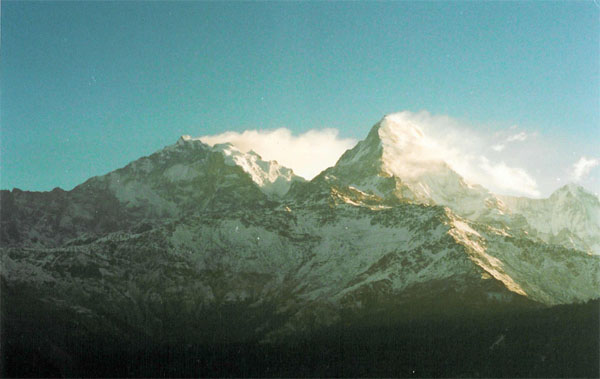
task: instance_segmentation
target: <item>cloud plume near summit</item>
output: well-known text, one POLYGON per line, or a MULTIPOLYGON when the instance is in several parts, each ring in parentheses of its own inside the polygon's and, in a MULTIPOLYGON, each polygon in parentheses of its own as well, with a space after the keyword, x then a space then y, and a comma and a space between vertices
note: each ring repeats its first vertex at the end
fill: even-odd
MULTIPOLYGON (((532 197, 547 196, 558 187, 573 178, 572 171, 572 161, 565 160, 566 150, 536 131, 524 130, 516 124, 504 129, 491 130, 443 115, 433 115, 426 111, 416 112, 405 111, 400 114, 423 131, 427 139, 429 148, 421 153, 422 164, 426 164, 433 159, 444 161, 468 182, 481 185, 496 193, 532 197)), ((311 179, 323 170, 334 165, 344 151, 353 147, 358 141, 353 138, 342 137, 337 129, 315 129, 295 136, 287 127, 271 130, 249 130, 242 132, 227 132, 216 135, 199 137, 204 143, 211 144, 230 142, 244 152, 253 150, 267 160, 275 160, 307 179, 311 179)), ((583 167, 577 170, 577 181, 592 174, 597 165, 584 162, 583 167)), ((361 140, 369 133, 366 127, 361 140)), ((592 186, 591 190, 598 191, 592 186)))
MULTIPOLYGON (((472 184, 480 184, 496 193, 539 197, 541 194, 536 181, 526 169, 506 160, 504 156, 489 156, 489 137, 448 116, 437 116, 425 111, 415 113, 406 111, 391 116, 392 118, 401 120, 398 124, 398 128, 405 124, 417 126, 424 134, 423 141, 418 157, 411 156, 411 159, 417 159, 422 165, 426 165, 433 161, 444 161, 467 181, 472 184)), ((514 127, 510 127, 514 136, 508 137, 509 141, 523 141, 528 137, 525 132, 514 133, 514 127)))
POLYGON ((344 151, 353 147, 358 141, 351 138, 341 138, 337 129, 330 129, 312 130, 295 136, 288 128, 279 128, 274 130, 247 130, 241 133, 235 132, 226 132, 219 135, 199 137, 203 142, 211 145, 228 142, 245 152, 252 150, 259 154, 264 160, 276 160, 279 164, 291 168, 297 174, 307 179, 311 179, 327 167, 333 166, 344 151))

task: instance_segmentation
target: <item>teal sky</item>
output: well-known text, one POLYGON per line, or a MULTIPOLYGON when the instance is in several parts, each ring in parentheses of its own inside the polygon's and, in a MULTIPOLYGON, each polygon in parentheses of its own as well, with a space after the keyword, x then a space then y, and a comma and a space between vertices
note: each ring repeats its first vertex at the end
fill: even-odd
POLYGON ((49 190, 58 186, 68 190, 92 176, 103 174, 175 142, 182 133, 197 136, 233 131, 287 127, 295 133, 327 127, 340 129, 340 136, 363 139, 372 125, 388 112, 426 110, 437 115, 448 115, 490 133, 515 125, 565 146, 569 166, 581 155, 598 157, 600 118, 599 7, 591 1, 571 2, 285 2, 233 3, 199 2, 42 2, 2 1, 0 58, 1 80, 1 188, 8 189, 49 190))

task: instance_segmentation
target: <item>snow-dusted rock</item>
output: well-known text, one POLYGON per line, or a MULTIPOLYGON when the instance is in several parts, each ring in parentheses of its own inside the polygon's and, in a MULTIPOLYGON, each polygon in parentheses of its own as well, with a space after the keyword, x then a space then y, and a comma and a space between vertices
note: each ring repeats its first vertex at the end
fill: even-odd
POLYGON ((522 215, 533 229, 538 232, 539 237, 548 242, 555 243, 574 248, 592 252, 600 255, 600 201, 597 196, 574 184, 568 184, 555 191, 548 199, 532 199, 521 197, 502 196, 501 199, 510 211, 515 214, 522 215))
POLYGON ((211 146, 185 135, 177 143, 104 176, 92 178, 71 191, 56 190, 48 193, 2 191, 2 280, 11 288, 27 289, 29 295, 58 309, 86 316, 90 328, 140 328, 165 338, 183 324, 195 338, 203 338, 208 320, 222 320, 226 308, 237 310, 226 317, 243 314, 241 335, 268 340, 338 322, 344 312, 365 312, 375 309, 404 312, 486 307, 492 304, 509 307, 513 304, 556 304, 580 302, 600 296, 600 256, 591 254, 599 244, 599 200, 578 187, 567 186, 543 201, 497 196, 480 186, 468 184, 441 159, 422 160, 422 149, 430 142, 418 126, 398 115, 386 117, 373 127, 367 138, 345 153, 335 165, 308 182, 296 177, 291 170, 226 144, 211 146))

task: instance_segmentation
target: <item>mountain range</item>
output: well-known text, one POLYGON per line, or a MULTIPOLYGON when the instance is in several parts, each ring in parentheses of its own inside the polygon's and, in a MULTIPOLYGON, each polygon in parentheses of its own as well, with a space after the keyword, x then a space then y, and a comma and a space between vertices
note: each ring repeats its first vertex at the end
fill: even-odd
MULTIPOLYGON (((202 356, 214 356, 214 346, 242 346, 271 346, 304 339, 312 341, 327 331, 433 321, 422 329, 433 330, 449 320, 482 320, 508 314, 564 315, 600 297, 600 198, 573 183, 562 187, 545 200, 498 195, 477 184, 467 182, 442 159, 423 160, 427 137, 419 126, 401 113, 387 116, 373 126, 366 138, 341 156, 337 163, 307 182, 290 169, 229 144, 210 145, 184 135, 176 143, 103 176, 93 177, 68 192, 58 188, 48 192, 0 191, 0 235, 2 258, 2 327, 9 374, 78 376, 86 373, 86 362, 103 361, 119 346, 133 356, 132 346, 203 346, 202 356), (23 356, 48 371, 21 372, 16 368, 23 356), (95 346, 101 359, 75 353, 87 343, 95 346)), ((498 371, 436 371, 429 365, 420 375, 494 376, 498 371)), ((237 371, 194 371, 206 374, 280 376, 286 371, 243 371, 237 371)), ((93 371, 105 376, 155 375, 157 371, 137 371, 129 358, 130 371, 93 371)), ((498 334, 482 337, 486 354, 497 354, 498 334)), ((535 365, 519 375, 549 374, 535 356, 535 365)), ((598 353, 596 342, 588 336, 589 348, 583 359, 598 353)), ((309 371, 305 374, 341 375, 339 371, 309 371)), ((366 375, 391 375, 386 371, 365 371, 366 375)), ((169 373, 179 376, 190 373, 184 370, 169 373)))

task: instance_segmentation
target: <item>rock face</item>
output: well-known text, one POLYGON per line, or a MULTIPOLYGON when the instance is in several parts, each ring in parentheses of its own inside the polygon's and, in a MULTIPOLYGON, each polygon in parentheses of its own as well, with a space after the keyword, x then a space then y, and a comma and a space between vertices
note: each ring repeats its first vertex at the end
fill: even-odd
POLYGON ((2 291, 4 303, 15 305, 2 319, 17 322, 19 312, 33 312, 26 304, 34 304, 57 318, 76 318, 79 326, 93 334, 130 338, 138 333, 154 341, 278 341, 352 319, 385 314, 404 319, 428 315, 585 302, 600 296, 599 216, 599 200, 579 187, 570 186, 560 189, 548 199, 537 200, 496 196, 480 186, 468 184, 443 161, 416 159, 427 139, 418 126, 407 122, 401 115, 387 116, 372 129, 367 138, 342 156, 337 163, 308 183, 275 162, 264 162, 256 153, 243 153, 230 145, 209 146, 189 137, 106 175, 92 178, 70 191, 55 190, 47 193, 1 191, 2 291))
POLYGON ((243 208, 249 211, 262 206, 286 192, 291 183, 304 180, 275 162, 265 162, 256 153, 244 154, 229 144, 210 147, 197 140, 181 137, 177 143, 147 157, 141 158, 122 168, 103 176, 92 178, 68 192, 58 189, 45 193, 24 192, 19 190, 1 192, 2 212, 2 225, 1 240, 3 246, 35 246, 56 247, 75 239, 93 239, 111 232, 147 229, 171 221, 206 211, 212 212, 243 208))
POLYGON ((403 113, 386 116, 374 126, 366 139, 344 154, 333 168, 326 170, 322 175, 328 178, 335 178, 343 184, 385 198, 393 197, 407 202, 429 205, 438 205, 450 207, 453 211, 461 216, 476 219, 500 213, 503 209, 497 198, 481 186, 468 184, 439 157, 431 157, 432 142, 414 121, 403 113))
POLYGON ((514 214, 524 217, 531 231, 548 243, 557 244, 585 251, 590 251, 596 254, 600 254, 600 201, 598 197, 588 192, 580 186, 572 184, 567 184, 553 193, 548 199, 533 199, 504 196, 500 197, 509 210, 514 214))

